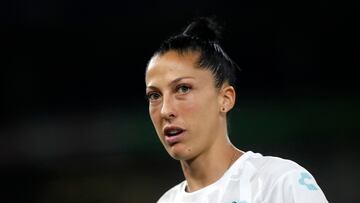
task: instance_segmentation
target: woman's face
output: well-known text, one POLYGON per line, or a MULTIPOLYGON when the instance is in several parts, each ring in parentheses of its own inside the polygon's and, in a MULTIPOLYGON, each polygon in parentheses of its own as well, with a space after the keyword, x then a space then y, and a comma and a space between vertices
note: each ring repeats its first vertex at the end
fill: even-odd
POLYGON ((204 152, 211 147, 222 132, 221 127, 224 116, 221 111, 222 105, 221 89, 215 87, 213 74, 208 70, 196 67, 196 63, 199 55, 195 52, 191 52, 180 55, 174 51, 169 51, 162 55, 153 57, 150 62, 146 74, 146 93, 149 100, 149 113, 154 126, 161 141, 168 153, 174 158, 180 160, 188 160, 194 158, 204 152))

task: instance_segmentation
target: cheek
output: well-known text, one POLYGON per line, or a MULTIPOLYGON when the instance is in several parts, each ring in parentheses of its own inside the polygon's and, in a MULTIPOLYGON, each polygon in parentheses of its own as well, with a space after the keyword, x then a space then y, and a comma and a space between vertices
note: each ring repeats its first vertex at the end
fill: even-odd
POLYGON ((204 114, 207 115, 211 112, 217 108, 216 98, 214 96, 203 94, 205 95, 198 95, 197 97, 193 96, 194 97, 189 97, 186 102, 182 105, 181 106, 182 111, 186 113, 190 113, 195 117, 200 114, 203 116, 204 114))
POLYGON ((160 116, 160 114, 158 110, 157 109, 157 108, 149 106, 149 114, 154 126, 156 127, 159 122, 160 116))
POLYGON ((196 112, 200 110, 201 107, 196 99, 197 98, 192 97, 188 97, 186 100, 182 101, 178 101, 177 106, 176 104, 179 113, 183 116, 190 115, 192 117, 196 116, 196 112))
POLYGON ((160 139, 161 141, 161 137, 160 135, 162 130, 161 127, 161 121, 160 112, 157 108, 151 107, 149 105, 149 114, 151 119, 156 132, 156 133, 160 139))
POLYGON ((217 121, 217 111, 218 107, 216 98, 212 96, 208 95, 203 95, 203 96, 188 102, 186 106, 185 104, 182 109, 183 115, 187 117, 185 118, 189 125, 193 126, 192 129, 198 131, 207 131, 207 129, 210 129, 216 125, 217 121))
POLYGON ((209 107, 212 108, 200 97, 199 98, 191 97, 192 98, 188 98, 186 101, 182 101, 177 105, 178 107, 178 111, 180 115, 185 121, 187 123, 191 125, 192 124, 196 124, 198 125, 208 116, 209 112, 209 107))

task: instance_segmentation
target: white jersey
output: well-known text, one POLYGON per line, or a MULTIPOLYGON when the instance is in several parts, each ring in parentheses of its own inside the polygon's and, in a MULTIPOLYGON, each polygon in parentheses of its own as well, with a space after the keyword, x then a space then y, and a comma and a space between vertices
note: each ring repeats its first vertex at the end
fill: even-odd
POLYGON ((321 189, 317 184, 313 176, 305 169, 296 163, 292 161, 270 156, 264 156, 250 151, 243 154, 224 174, 219 180, 197 191, 189 193, 185 191, 187 182, 183 181, 165 193, 157 203, 328 203, 326 198, 321 189))

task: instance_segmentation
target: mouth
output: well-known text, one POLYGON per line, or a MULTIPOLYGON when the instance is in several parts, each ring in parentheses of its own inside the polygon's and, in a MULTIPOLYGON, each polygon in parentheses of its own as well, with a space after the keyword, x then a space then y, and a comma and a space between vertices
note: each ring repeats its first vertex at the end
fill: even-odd
POLYGON ((179 142, 180 142, 183 137, 185 130, 179 127, 171 126, 169 127, 165 127, 163 131, 163 132, 165 136, 165 141, 171 146, 179 142))
POLYGON ((183 132, 184 130, 182 128, 176 127, 166 127, 164 130, 164 132, 165 136, 172 137, 172 136, 176 136, 183 132))

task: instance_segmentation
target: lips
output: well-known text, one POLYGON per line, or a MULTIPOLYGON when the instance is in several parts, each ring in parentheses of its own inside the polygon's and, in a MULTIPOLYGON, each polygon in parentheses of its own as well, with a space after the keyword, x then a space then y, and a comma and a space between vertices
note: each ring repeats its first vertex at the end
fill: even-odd
POLYGON ((184 129, 176 126, 168 126, 164 128, 163 132, 165 136, 165 140, 170 146, 175 144, 179 142, 180 142, 184 135, 184 129))
POLYGON ((172 137, 170 136, 175 136, 183 132, 184 130, 182 128, 176 127, 166 127, 164 130, 164 134, 167 136, 172 137))

